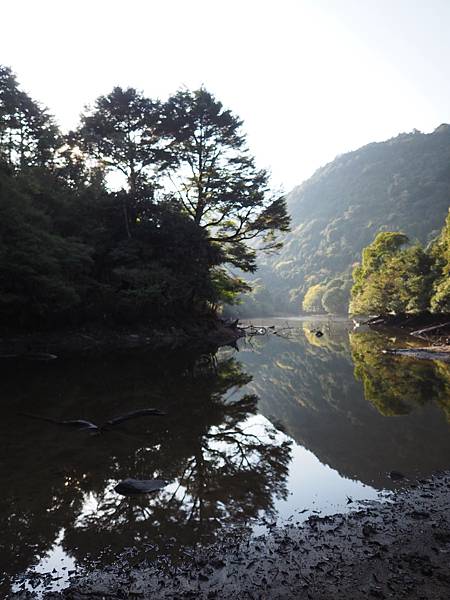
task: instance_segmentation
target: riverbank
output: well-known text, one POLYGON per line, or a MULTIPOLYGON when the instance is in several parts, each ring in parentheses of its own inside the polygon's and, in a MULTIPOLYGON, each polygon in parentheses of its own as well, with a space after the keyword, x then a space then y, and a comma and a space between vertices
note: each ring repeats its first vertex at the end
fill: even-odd
POLYGON ((408 357, 420 360, 437 360, 445 362, 450 362, 450 345, 436 345, 438 346, 416 347, 410 348, 392 349, 384 350, 384 353, 389 354, 408 357))
POLYGON ((396 348, 386 349, 385 352, 391 354, 425 360, 440 360, 446 362, 450 362, 450 315, 435 314, 427 313, 420 314, 380 315, 363 322, 372 329, 398 332, 403 335, 410 335, 413 340, 421 340, 427 344, 424 346, 415 346, 404 348, 396 348))
POLYGON ((40 332, 3 336, 0 340, 0 362, 15 359, 45 360, 55 357, 66 357, 76 355, 97 355, 134 350, 162 351, 167 350, 180 350, 186 347, 203 351, 213 351, 221 346, 234 343, 245 334, 236 324, 213 318, 201 321, 186 321, 186 323, 157 328, 143 325, 130 328, 113 328, 93 326, 75 330, 71 329, 52 332, 40 332))
MULTIPOLYGON (((388 598, 443 600, 450 596, 450 575, 448 571, 448 557, 450 549, 450 478, 448 472, 414 484, 409 483, 387 503, 373 502, 364 504, 356 512, 328 517, 311 516, 303 526, 290 525, 252 539, 231 538, 209 547, 197 547, 193 553, 186 552, 185 559, 181 564, 173 565, 164 556, 156 563, 132 566, 132 560, 120 562, 106 570, 99 570, 71 580, 71 586, 62 592, 46 594, 46 600, 79 600, 89 598, 115 599, 129 597, 146 599, 193 598, 240 599, 244 598, 291 599, 306 598, 310 600, 388 598)), ((33 598, 32 592, 20 592, 12 597, 18 600, 33 598)))

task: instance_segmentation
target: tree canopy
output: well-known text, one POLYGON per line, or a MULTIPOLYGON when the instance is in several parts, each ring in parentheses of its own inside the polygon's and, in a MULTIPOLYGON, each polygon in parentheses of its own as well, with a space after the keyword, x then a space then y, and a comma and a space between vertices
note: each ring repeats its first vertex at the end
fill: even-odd
POLYGON ((13 73, 8 67, 0 65, 0 159, 8 164, 23 168, 29 166, 48 166, 55 160, 55 152, 61 142, 59 131, 54 121, 47 111, 34 101, 30 96, 20 89, 13 73))
POLYGON ((450 256, 448 249, 450 219, 447 217, 446 223, 437 239, 425 250, 418 244, 404 247, 409 240, 404 234, 393 232, 386 232, 378 234, 375 239, 363 252, 361 264, 356 266, 353 272, 354 284, 351 291, 350 311, 354 313, 397 313, 420 312, 428 310, 436 312, 450 312, 448 275, 450 271, 450 256))
POLYGON ((324 294, 326 289, 324 285, 319 284, 315 284, 308 289, 303 300, 302 307, 305 312, 314 312, 319 313, 323 311, 322 300, 324 294))
POLYGON ((436 312, 443 312, 450 313, 450 209, 444 226, 438 238, 431 248, 430 253, 435 263, 435 275, 436 277, 433 288, 433 294, 431 300, 431 309, 436 312))
POLYGON ((66 135, 61 133, 49 113, 21 90, 10 68, 0 67, 0 303, 3 323, 25 328, 58 326, 99 320, 121 323, 177 320, 182 315, 210 316, 221 302, 233 302, 238 293, 250 289, 239 277, 230 274, 229 265, 252 272, 255 268, 256 248, 269 251, 279 247, 278 233, 287 229, 289 221, 283 196, 271 193, 267 171, 257 169, 246 144, 241 121, 203 88, 197 91, 181 90, 164 102, 150 99, 136 89, 115 87, 109 94, 100 96, 82 115, 79 127, 66 135))
POLYGON ((207 91, 202 88, 193 92, 183 90, 168 99, 165 109, 163 130, 167 143, 167 160, 161 168, 173 183, 175 193, 187 214, 200 226, 208 232, 209 239, 224 248, 229 262, 245 271, 255 271, 255 249, 247 243, 257 238, 261 238, 260 249, 271 250, 281 247, 276 237, 277 231, 288 231, 289 221, 283 196, 271 194, 268 171, 255 168, 255 163, 246 146, 246 141, 242 131, 242 122, 228 110, 207 91))

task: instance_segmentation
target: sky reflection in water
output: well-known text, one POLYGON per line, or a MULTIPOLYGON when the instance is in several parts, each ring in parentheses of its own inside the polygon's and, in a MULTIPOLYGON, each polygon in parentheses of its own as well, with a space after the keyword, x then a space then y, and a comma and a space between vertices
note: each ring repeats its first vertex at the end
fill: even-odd
POLYGON ((41 572, 56 570, 48 579, 53 590, 63 586, 71 569, 89 559, 106 565, 126 546, 137 546, 139 559, 167 552, 176 557, 181 547, 201 541, 211 541, 233 526, 258 533, 278 522, 300 522, 316 511, 327 514, 352 508, 357 500, 377 498, 377 492, 395 487, 387 473, 397 469, 409 477, 422 476, 449 466, 450 365, 381 355, 380 348, 396 343, 372 332, 352 333, 347 322, 321 323, 325 335, 319 339, 310 331, 319 324, 295 320, 284 337, 269 335, 241 341, 239 352, 223 349, 216 359, 180 356, 170 359, 130 355, 101 360, 55 361, 50 364, 9 364, 1 379, 5 416, 0 426, 3 450, 0 468, 6 492, 0 501, 3 537, 0 547, 0 566, 5 573, 2 590, 7 591, 13 578, 32 567, 41 572), (42 414, 58 419, 84 418, 99 422, 127 411, 149 406, 166 410, 168 417, 139 419, 98 435, 65 429, 55 425, 18 416, 21 411, 42 414), (125 499, 112 491, 118 480, 128 477, 142 478, 161 477, 170 481, 168 488, 156 495, 125 499))

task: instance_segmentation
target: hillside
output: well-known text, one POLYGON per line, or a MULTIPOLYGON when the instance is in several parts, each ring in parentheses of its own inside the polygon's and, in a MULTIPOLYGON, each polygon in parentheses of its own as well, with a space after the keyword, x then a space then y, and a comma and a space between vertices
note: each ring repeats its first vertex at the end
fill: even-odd
POLYGON ((306 291, 314 284, 329 284, 337 277, 347 299, 352 265, 360 259, 362 249, 372 241, 377 232, 385 230, 401 231, 407 234, 411 241, 419 241, 425 244, 438 234, 443 224, 450 202, 450 125, 443 124, 430 134, 413 131, 380 143, 372 143, 354 151, 339 156, 333 161, 320 169, 308 180, 287 195, 288 209, 292 217, 292 227, 279 254, 263 259, 258 272, 259 284, 257 296, 242 306, 241 314, 247 314, 264 303, 266 315, 272 306, 279 311, 299 312, 306 291))

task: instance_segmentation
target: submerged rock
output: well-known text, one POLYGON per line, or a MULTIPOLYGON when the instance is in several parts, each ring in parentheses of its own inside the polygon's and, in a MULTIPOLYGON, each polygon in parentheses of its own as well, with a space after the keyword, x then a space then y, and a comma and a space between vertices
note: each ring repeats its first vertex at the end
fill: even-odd
POLYGON ((389 477, 393 480, 401 480, 405 478, 405 476, 403 473, 394 470, 389 473, 389 477))
POLYGON ((128 478, 118 483, 114 490, 121 495, 128 495, 148 493, 159 491, 167 485, 167 481, 161 479, 141 480, 130 478, 128 478))

